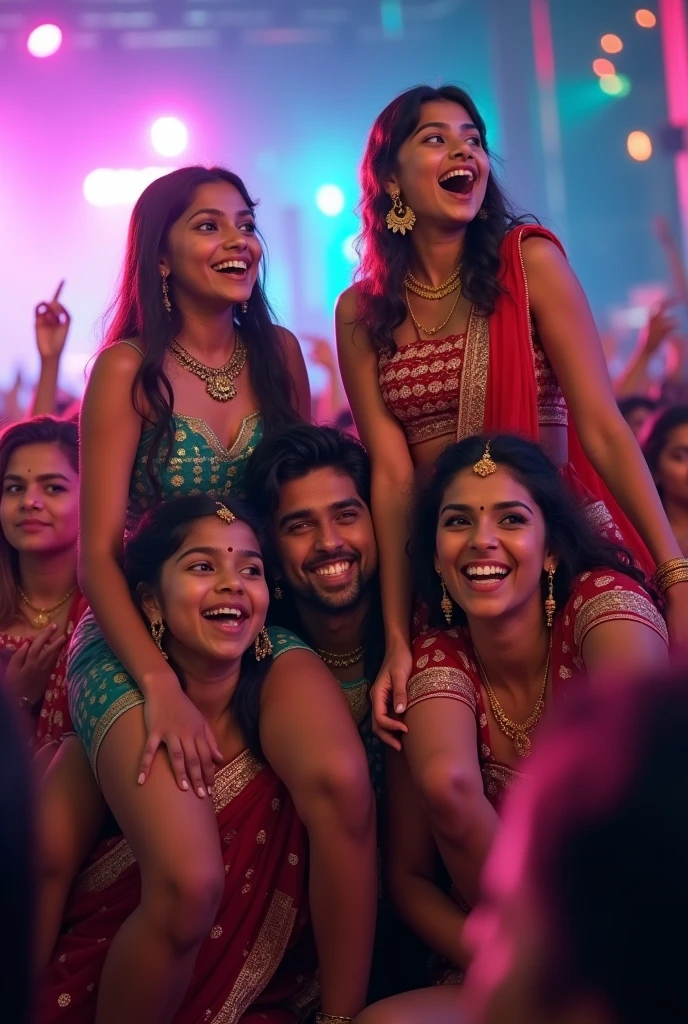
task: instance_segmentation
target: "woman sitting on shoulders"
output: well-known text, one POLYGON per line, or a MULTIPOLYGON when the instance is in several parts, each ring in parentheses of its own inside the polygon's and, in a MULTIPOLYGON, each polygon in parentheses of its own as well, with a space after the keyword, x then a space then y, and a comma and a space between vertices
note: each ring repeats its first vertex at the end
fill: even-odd
POLYGON ((553 464, 536 444, 509 435, 494 438, 472 437, 449 448, 437 460, 434 477, 417 503, 412 546, 418 585, 428 608, 430 623, 415 639, 402 755, 390 753, 391 860, 390 887, 401 915, 427 943, 452 964, 466 967, 467 957, 462 942, 462 925, 477 896, 480 873, 496 830, 501 797, 527 770, 531 747, 553 707, 582 684, 581 675, 660 667, 667 659, 666 624, 645 578, 624 550, 596 534, 576 508, 553 464), (438 851, 453 884, 452 899, 436 885, 438 851))

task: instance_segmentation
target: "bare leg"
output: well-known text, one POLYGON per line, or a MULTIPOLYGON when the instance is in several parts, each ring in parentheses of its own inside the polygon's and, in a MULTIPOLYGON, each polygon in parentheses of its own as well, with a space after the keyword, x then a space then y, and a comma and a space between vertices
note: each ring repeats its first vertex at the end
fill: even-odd
POLYGON ((39 858, 38 877, 36 970, 39 977, 48 963, 57 939, 69 890, 82 864, 94 846, 105 819, 106 807, 93 775, 85 750, 77 737, 72 736, 65 739, 54 754, 38 787, 37 825, 39 858))
POLYGON ((441 986, 434 988, 424 989, 399 995, 372 1005, 356 1018, 355 1024, 430 1024, 462 1024, 465 1018, 461 1012, 461 990, 459 986, 441 986))
POLYGON ((405 719, 409 731, 403 738, 403 749, 411 775, 424 803, 432 831, 446 867, 458 891, 471 907, 478 898, 482 868, 498 823, 496 812, 485 796, 478 758, 474 717, 462 703, 448 698, 434 698, 415 705, 407 711, 405 719))
POLYGON ((96 1024, 168 1024, 184 998, 201 943, 211 929, 226 881, 213 805, 209 798, 201 799, 178 788, 164 750, 157 754, 149 777, 144 786, 137 785, 137 774, 146 739, 143 706, 136 706, 125 713, 112 725, 99 750, 98 769, 102 790, 131 847, 140 868, 142 887, 140 905, 120 928, 107 955, 100 983, 96 1024))
POLYGON ((274 770, 287 787, 308 832, 310 847, 310 903, 319 961, 323 1012, 353 1017, 365 1004, 372 953, 377 901, 377 880, 374 803, 365 754, 347 703, 337 682, 312 652, 294 651, 282 655, 274 664, 265 683, 261 708, 261 737, 264 751, 274 770))

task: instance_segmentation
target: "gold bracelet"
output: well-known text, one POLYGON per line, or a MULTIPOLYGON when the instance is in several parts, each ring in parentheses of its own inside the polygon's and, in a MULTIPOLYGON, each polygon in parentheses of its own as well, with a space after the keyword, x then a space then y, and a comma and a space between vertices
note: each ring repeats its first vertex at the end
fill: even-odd
POLYGON ((354 1018, 347 1016, 330 1015, 325 1013, 320 1012, 316 1014, 316 1024, 353 1024, 354 1018))
POLYGON ((660 564, 655 571, 654 581, 659 589, 664 592, 672 586, 681 582, 688 582, 688 558, 682 557, 668 560, 660 564))

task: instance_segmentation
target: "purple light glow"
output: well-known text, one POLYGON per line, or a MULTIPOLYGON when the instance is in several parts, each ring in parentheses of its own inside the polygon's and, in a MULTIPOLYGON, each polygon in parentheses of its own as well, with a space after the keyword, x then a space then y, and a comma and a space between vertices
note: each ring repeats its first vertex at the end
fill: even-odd
POLYGON ((62 32, 60 28, 53 24, 43 24, 34 29, 30 34, 27 41, 27 49, 35 58, 45 58, 53 55, 59 50, 62 42, 62 32))

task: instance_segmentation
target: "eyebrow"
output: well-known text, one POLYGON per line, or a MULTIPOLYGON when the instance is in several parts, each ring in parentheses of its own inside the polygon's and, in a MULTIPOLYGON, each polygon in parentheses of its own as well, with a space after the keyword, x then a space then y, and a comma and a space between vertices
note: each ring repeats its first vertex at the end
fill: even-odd
MULTIPOLYGON (((451 126, 445 122, 426 122, 417 128, 412 134, 412 138, 422 131, 428 128, 439 128, 447 131, 451 130, 451 126)), ((471 122, 467 122, 460 125, 460 130, 469 130, 474 129, 479 131, 478 126, 471 122)))
MULTIPOLYGON (((200 554, 212 556, 222 555, 225 549, 219 547, 209 546, 195 546, 182 552, 176 559, 176 563, 193 554, 200 554)), ((263 557, 260 552, 252 549, 242 549, 235 552, 242 557, 251 557, 256 558, 262 561, 263 557)))
MULTIPOLYGON (((71 482, 69 478, 63 474, 59 473, 40 474, 35 478, 39 481, 44 483, 55 480, 61 480, 69 483, 71 482)), ((23 482, 26 478, 17 474, 7 473, 5 476, 5 481, 10 481, 23 482)))
MULTIPOLYGON (((524 508, 533 516, 533 510, 524 502, 513 500, 515 501, 505 501, 496 503, 492 506, 492 510, 497 511, 501 511, 516 508, 524 508)), ((473 506, 466 504, 459 504, 451 503, 443 507, 440 513, 440 516, 449 511, 471 512, 475 510, 473 506)))
MULTIPOLYGON (((188 223, 195 217, 202 214, 215 216, 216 217, 225 217, 226 215, 225 211, 214 208, 203 208, 198 210, 197 210, 188 218, 187 223, 188 223)), ((255 216, 253 211, 247 208, 237 211, 236 217, 246 216, 247 215, 255 219, 255 216)))
MULTIPOLYGON (((336 512, 353 507, 360 509, 364 509, 364 503, 359 499, 353 496, 333 503, 327 506, 327 511, 336 512)), ((280 529, 292 522, 311 517, 315 514, 313 509, 305 508, 288 513, 280 519, 279 524, 280 529)))

